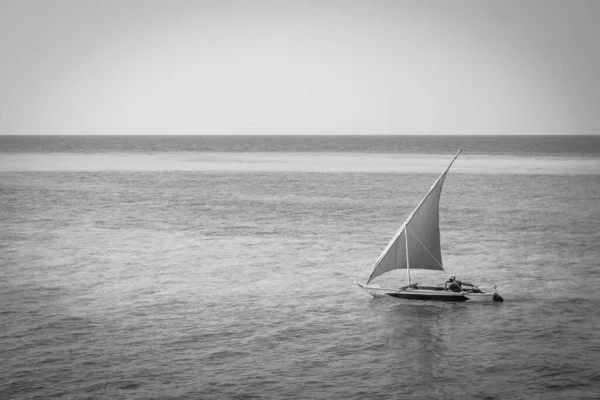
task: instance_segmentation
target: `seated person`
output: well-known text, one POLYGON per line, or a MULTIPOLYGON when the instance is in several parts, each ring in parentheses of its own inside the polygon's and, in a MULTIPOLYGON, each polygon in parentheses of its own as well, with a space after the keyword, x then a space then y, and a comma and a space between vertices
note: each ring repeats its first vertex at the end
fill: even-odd
POLYGON ((475 291, 477 288, 476 286, 470 283, 464 282, 462 282, 456 279, 455 275, 450 275, 448 279, 445 283, 445 290, 449 290, 455 292, 462 292, 463 290, 462 286, 464 285, 466 286, 470 286, 471 290, 475 291))
POLYGON ((454 275, 450 275, 448 279, 445 283, 445 290, 447 290, 455 292, 462 292, 462 289, 460 283, 456 279, 454 275))

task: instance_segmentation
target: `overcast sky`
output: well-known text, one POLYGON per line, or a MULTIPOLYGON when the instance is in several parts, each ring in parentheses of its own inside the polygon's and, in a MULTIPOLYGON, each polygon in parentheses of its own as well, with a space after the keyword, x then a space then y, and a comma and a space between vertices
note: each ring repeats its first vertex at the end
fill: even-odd
POLYGON ((0 0, 0 134, 507 134, 600 134, 600 1, 484 1, 396 1, 175 0, 0 0))

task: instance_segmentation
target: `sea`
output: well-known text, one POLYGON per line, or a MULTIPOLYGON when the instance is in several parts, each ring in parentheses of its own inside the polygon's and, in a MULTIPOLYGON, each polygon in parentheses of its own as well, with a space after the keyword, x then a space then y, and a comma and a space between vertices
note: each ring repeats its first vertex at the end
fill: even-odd
MULTIPOLYGON (((600 399, 600 136, 339 136, 0 136, 0 399, 600 399), (440 228, 445 272, 411 270, 411 282, 442 285, 449 274, 480 286, 495 286, 505 302, 475 303, 435 303, 371 297, 354 283, 367 280, 380 253, 461 147, 462 151, 446 178, 440 204, 440 228)), ((395 271, 374 280, 393 287, 406 285, 406 271, 395 271)))

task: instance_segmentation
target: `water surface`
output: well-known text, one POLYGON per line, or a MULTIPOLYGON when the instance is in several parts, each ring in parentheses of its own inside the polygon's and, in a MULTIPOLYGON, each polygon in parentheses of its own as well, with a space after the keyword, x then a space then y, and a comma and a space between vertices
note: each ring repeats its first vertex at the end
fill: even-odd
MULTIPOLYGON (((600 235, 600 175, 595 154, 478 152, 461 155, 447 177, 441 200, 442 249, 446 270, 469 282, 498 285, 504 304, 432 304, 373 299, 356 286, 352 279, 365 280, 380 252, 456 151, 441 155, 435 142, 427 151, 406 149, 398 154, 363 151, 314 152, 298 151, 170 151, 124 152, 120 146, 104 152, 93 147, 63 152, 40 152, 32 148, 0 153, 0 242, 1 250, 0 311, 0 398, 298 398, 386 398, 575 399, 593 398, 600 389, 600 336, 598 332, 600 235)), ((413 271, 413 282, 442 283, 443 273, 413 271)), ((401 271, 380 278, 384 284, 404 285, 405 275, 401 271)))

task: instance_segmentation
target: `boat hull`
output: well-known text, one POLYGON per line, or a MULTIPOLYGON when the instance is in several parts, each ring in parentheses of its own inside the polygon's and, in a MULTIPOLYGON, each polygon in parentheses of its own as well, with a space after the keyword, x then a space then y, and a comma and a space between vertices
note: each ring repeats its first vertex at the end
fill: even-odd
POLYGON ((493 297, 494 297, 494 293, 465 293, 465 296, 468 297, 469 301, 472 302, 490 302, 495 301, 493 297))
POLYGON ((392 297, 405 300, 414 300, 444 302, 491 302, 495 301, 494 296, 495 292, 491 293, 487 292, 476 293, 470 292, 456 292, 446 291, 442 288, 432 289, 420 289, 415 285, 408 287, 399 289, 381 288, 376 285, 368 286, 362 283, 356 282, 358 286, 362 288, 371 295, 376 298, 381 297, 392 297))
POLYGON ((470 299, 464 295, 460 293, 448 292, 441 292, 427 291, 413 290, 409 290, 394 292, 396 293, 390 293, 389 296, 401 299, 412 300, 438 301, 447 302, 464 302, 470 299))

